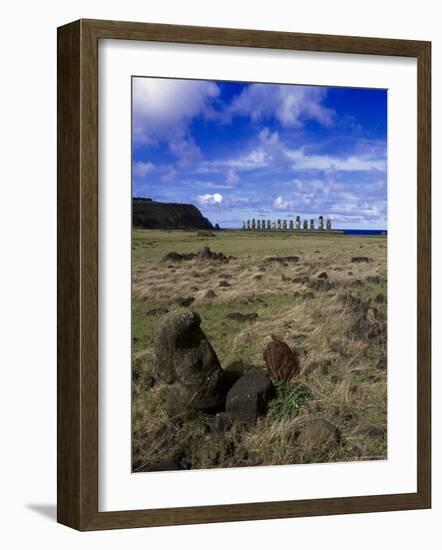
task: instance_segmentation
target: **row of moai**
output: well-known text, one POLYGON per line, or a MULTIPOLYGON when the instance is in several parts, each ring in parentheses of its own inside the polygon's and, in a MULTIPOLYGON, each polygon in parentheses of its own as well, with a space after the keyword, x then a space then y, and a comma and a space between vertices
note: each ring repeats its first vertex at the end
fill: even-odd
MULTIPOLYGON (((292 220, 260 220, 251 219, 243 222, 242 229, 247 230, 301 230, 301 220, 300 216, 296 216, 295 222, 292 220)), ((310 222, 307 220, 303 220, 302 225, 302 230, 307 231, 315 231, 315 220, 310 218, 310 222)), ((324 231, 324 217, 319 215, 318 231, 324 231)), ((332 221, 329 217, 326 222, 325 231, 332 231, 332 221)))

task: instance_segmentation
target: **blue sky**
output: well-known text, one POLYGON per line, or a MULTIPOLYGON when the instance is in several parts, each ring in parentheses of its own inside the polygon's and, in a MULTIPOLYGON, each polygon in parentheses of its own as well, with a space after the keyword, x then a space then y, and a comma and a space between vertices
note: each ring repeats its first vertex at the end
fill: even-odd
POLYGON ((149 197, 157 201, 194 203, 212 223, 219 223, 221 227, 240 227, 243 220, 250 218, 263 219, 292 219, 299 214, 303 218, 331 217, 335 228, 357 228, 386 229, 387 218, 387 91, 383 90, 151 78, 137 77, 133 79, 132 187, 134 196, 149 197))

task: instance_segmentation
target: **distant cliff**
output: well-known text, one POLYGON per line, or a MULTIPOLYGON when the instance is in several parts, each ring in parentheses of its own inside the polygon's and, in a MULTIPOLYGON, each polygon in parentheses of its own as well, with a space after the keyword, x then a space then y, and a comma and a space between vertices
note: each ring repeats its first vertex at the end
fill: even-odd
POLYGON ((132 202, 133 228, 156 229, 213 229, 212 225, 207 218, 203 217, 200 211, 193 204, 165 203, 157 202, 150 199, 138 198, 134 198, 132 202))

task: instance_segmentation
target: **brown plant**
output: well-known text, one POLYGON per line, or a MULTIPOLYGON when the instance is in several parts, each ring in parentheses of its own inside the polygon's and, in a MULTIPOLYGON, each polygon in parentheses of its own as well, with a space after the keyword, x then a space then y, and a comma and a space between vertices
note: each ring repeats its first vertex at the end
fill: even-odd
POLYGON ((277 381, 289 382, 292 378, 298 374, 300 370, 299 359, 297 353, 293 352, 287 344, 283 341, 275 339, 270 342, 269 343, 264 351, 263 356, 269 376, 277 381))

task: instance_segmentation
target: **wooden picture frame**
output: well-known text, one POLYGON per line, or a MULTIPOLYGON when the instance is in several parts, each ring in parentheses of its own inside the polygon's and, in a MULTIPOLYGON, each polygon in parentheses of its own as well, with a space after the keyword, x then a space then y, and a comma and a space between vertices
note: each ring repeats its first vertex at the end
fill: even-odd
POLYGON ((58 522, 79 530, 92 530, 339 514, 429 508, 431 504, 431 414, 430 357, 431 331, 430 231, 431 137, 431 46, 430 42, 387 39, 198 27, 96 20, 80 20, 58 28, 58 461, 58 522), (411 493, 206 506, 107 512, 98 512, 98 167, 98 41, 102 38, 290 50, 412 57, 417 59, 418 80, 417 207, 418 211, 417 398, 417 493, 411 493))

